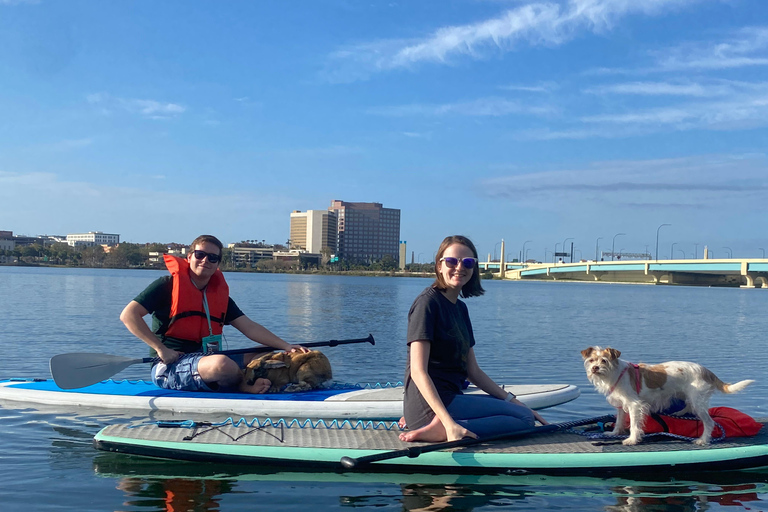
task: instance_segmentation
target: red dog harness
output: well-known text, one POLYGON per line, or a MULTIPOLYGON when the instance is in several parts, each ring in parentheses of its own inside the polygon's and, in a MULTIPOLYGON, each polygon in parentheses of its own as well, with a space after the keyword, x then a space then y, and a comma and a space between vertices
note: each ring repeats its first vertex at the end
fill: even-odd
POLYGON ((636 390, 639 396, 641 389, 641 378, 639 364, 629 363, 622 371, 614 384, 610 389, 608 395, 612 394, 621 379, 630 367, 633 369, 636 390))

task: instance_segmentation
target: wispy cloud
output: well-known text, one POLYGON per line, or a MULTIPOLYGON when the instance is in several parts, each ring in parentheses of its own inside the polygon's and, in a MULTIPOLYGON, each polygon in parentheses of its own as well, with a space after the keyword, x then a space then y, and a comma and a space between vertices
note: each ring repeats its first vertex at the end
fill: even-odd
POLYGON ((634 14, 653 15, 700 1, 696 0, 566 0, 560 3, 552 2, 534 2, 503 12, 497 17, 470 24, 439 28, 431 34, 420 39, 406 40, 382 40, 349 46, 330 54, 324 76, 331 81, 342 82, 363 79, 376 72, 412 67, 424 63, 448 63, 458 57, 468 57, 474 59, 485 59, 493 52, 509 52, 519 45, 540 46, 559 46, 583 33, 600 33, 609 30, 623 17, 634 14))
POLYGON ((671 47, 654 50, 647 54, 652 60, 648 65, 631 68, 598 68, 585 71, 584 75, 646 75, 656 73, 666 73, 682 71, 694 71, 703 72, 734 69, 747 67, 768 66, 768 57, 765 53, 768 49, 768 27, 747 27, 736 31, 729 36, 718 41, 689 42, 671 47))
POLYGON ((555 208, 559 205, 572 205, 577 199, 579 204, 592 204, 599 208, 623 208, 650 205, 680 208, 698 208, 704 206, 716 210, 724 207, 742 209, 765 209, 761 199, 768 190, 768 158, 763 154, 744 155, 706 155, 672 159, 597 162, 586 168, 526 173, 484 180, 479 184, 478 191, 482 195, 537 208, 555 208))
POLYGON ((768 27, 750 27, 739 30, 732 38, 720 42, 692 43, 658 52, 659 71, 684 70, 711 70, 737 68, 751 66, 768 66, 768 58, 764 55, 768 47, 768 27))
POLYGON ((649 107, 632 103, 623 110, 613 106, 614 111, 569 117, 570 125, 540 129, 530 128, 511 135, 520 140, 557 140, 566 139, 581 140, 593 138, 621 138, 662 132, 698 130, 748 130, 768 126, 768 82, 748 82, 719 80, 704 82, 631 82, 605 85, 584 89, 583 93, 594 95, 660 96, 658 103, 667 97, 676 100, 666 105, 649 107))
POLYGON ((550 105, 533 105, 528 102, 523 102, 497 97, 488 97, 465 102, 438 104, 412 104, 369 108, 366 112, 370 114, 395 117, 422 116, 442 116, 451 115, 481 117, 489 116, 494 117, 521 114, 541 116, 551 115, 558 110, 550 105))
POLYGON ((737 96, 727 100, 705 101, 651 109, 643 109, 614 114, 604 114, 582 117, 581 120, 586 123, 600 123, 665 126, 680 130, 703 129, 728 130, 750 128, 768 125, 768 84, 764 84, 763 90, 737 96))
POLYGON ((94 142, 94 138, 82 138, 80 139, 67 139, 45 144, 37 145, 33 148, 35 151, 40 150, 45 150, 58 152, 59 151, 66 151, 75 150, 91 146, 94 142))
POLYGON ((534 85, 524 85, 514 84, 499 86, 498 88, 501 90, 516 92, 546 93, 551 93, 559 89, 559 85, 554 82, 544 82, 534 85))
POLYGON ((731 84, 725 83, 709 84, 693 83, 651 82, 629 82, 585 88, 582 92, 586 94, 593 94, 598 95, 613 94, 651 96, 679 96, 702 97, 724 96, 732 94, 738 89, 731 84))
POLYGON ((105 93, 89 94, 86 98, 89 103, 98 108, 104 113, 111 113, 116 110, 127 112, 151 119, 167 119, 177 117, 186 111, 186 107, 176 103, 164 102, 154 100, 126 98, 115 97, 105 93))
POLYGON ((285 213, 295 207, 295 200, 262 190, 258 191, 259 201, 253 202, 254 190, 241 190, 220 194, 213 190, 197 193, 178 191, 176 187, 166 188, 163 176, 153 176, 152 182, 146 182, 147 175, 142 175, 142 179, 131 179, 131 183, 144 183, 147 187, 110 186, 80 181, 72 181, 54 173, 24 173, 0 171, 0 218, 18 218, 15 231, 33 233, 44 232, 63 233, 100 229, 121 234, 124 240, 140 242, 151 241, 191 240, 201 232, 215 232, 225 239, 235 241, 252 230, 254 225, 265 226, 264 230, 271 236, 282 238, 285 213), (214 200, 218 206, 210 211, 204 219, 192 218, 181 208, 167 210, 167 223, 136 223, 124 212, 133 210, 152 211, 160 204, 198 204, 214 200), (29 197, 37 198, 35 202, 29 202, 29 197))

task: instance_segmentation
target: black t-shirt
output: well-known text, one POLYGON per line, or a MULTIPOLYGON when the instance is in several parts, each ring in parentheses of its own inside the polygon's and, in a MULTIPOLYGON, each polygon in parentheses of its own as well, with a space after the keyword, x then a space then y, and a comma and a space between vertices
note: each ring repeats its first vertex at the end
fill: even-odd
MULTIPOLYGON (((152 331, 159 336, 164 344, 172 349, 183 352, 194 352, 200 350, 200 340, 180 340, 164 336, 170 324, 170 313, 172 304, 173 284, 173 277, 169 275, 158 278, 133 299, 152 314, 152 331)), ((230 297, 228 303, 224 324, 227 325, 244 314, 230 297)))
POLYGON ((407 338, 409 349, 406 368, 405 381, 404 415, 410 429, 417 429, 427 424, 434 417, 434 413, 426 402, 411 378, 410 369, 410 343, 414 341, 430 341, 430 353, 428 363, 428 372, 446 408, 456 395, 460 394, 467 376, 467 365, 469 349, 475 345, 475 341, 467 307, 461 300, 454 304, 435 288, 429 287, 416 298, 409 312, 407 338))

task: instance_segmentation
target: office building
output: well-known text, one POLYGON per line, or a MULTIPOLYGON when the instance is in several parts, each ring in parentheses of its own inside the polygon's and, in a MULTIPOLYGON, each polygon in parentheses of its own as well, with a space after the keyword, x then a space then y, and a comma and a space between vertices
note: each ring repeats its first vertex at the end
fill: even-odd
POLYGON ((400 209, 385 208, 379 203, 346 202, 338 200, 333 200, 328 210, 335 212, 337 220, 337 255, 340 259, 360 263, 370 263, 381 260, 387 255, 392 257, 395 261, 399 261, 400 231, 400 209))
POLYGON ((328 248, 331 254, 336 253, 337 247, 337 217, 335 211, 325 210, 309 210, 305 212, 295 210, 290 217, 290 249, 305 251, 309 253, 320 254, 324 248, 328 248))
POLYGON ((93 232, 69 234, 67 235, 66 240, 67 244, 73 247, 82 246, 87 246, 104 245, 111 246, 119 244, 119 234, 109 234, 98 231, 93 232))

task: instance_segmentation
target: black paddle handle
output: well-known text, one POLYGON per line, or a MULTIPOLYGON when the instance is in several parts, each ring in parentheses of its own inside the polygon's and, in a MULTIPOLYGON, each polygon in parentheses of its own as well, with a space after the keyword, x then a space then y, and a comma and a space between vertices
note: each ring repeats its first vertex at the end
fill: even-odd
POLYGON ((424 453, 441 450, 475 445, 495 441, 512 439, 529 435, 555 431, 560 429, 562 425, 556 424, 547 424, 539 427, 477 439, 473 438, 468 438, 452 441, 427 445, 414 446, 400 450, 381 453, 355 458, 345 456, 340 459, 341 465, 347 469, 354 469, 358 466, 374 462, 396 458, 403 457, 415 458, 424 453))
MULTIPOLYGON (((363 343, 367 342, 375 346, 375 341, 371 333, 365 338, 361 338, 341 340, 331 340, 318 342, 304 343, 295 343, 307 348, 328 346, 333 347, 340 345, 346 344, 363 343)), ((263 353, 275 351, 276 349, 272 347, 250 347, 252 348, 235 349, 212 352, 216 354, 233 355, 237 354, 256 353, 263 353)), ((163 362, 160 357, 142 359, 142 363, 152 363, 163 362)), ((206 354, 202 352, 197 352, 200 354, 206 354)))

